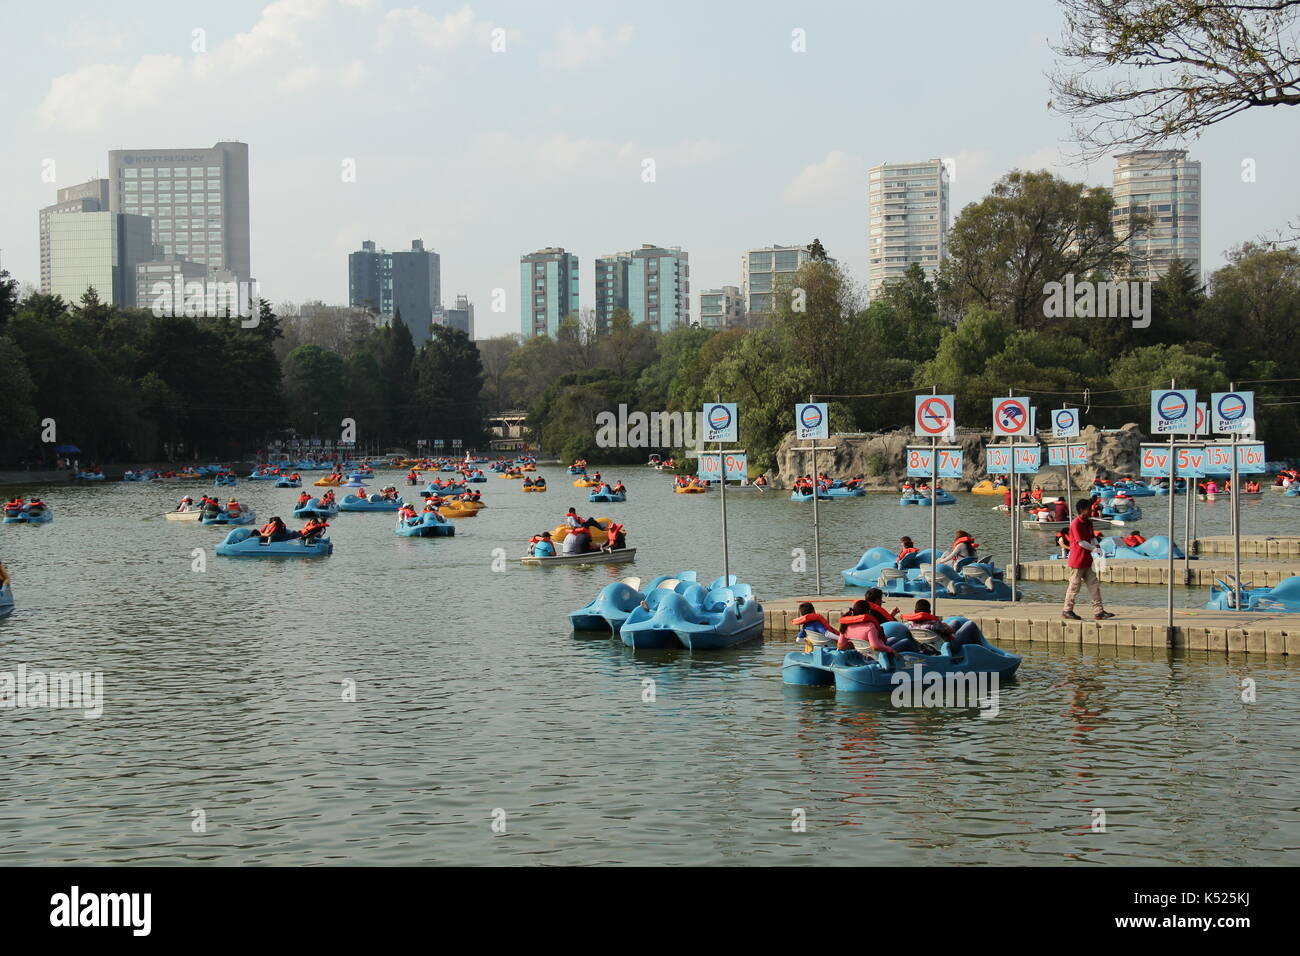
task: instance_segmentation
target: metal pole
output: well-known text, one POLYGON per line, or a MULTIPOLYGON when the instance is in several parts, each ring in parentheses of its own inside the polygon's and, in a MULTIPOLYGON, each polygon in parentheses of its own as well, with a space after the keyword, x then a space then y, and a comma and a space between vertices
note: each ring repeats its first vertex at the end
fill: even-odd
POLYGON ((819 515, 818 501, 820 489, 816 455, 817 447, 814 439, 812 449, 812 473, 813 481, 812 494, 815 561, 816 592, 819 597, 822 593, 822 582, 820 568, 820 548, 819 515))
MULTIPOLYGON (((1176 495, 1171 495, 1169 508, 1167 538, 1169 543, 1167 565, 1167 643, 1172 636, 1173 620, 1173 600, 1174 552, 1172 546, 1175 528, 1174 521, 1175 513, 1176 495)), ((1169 481, 1172 491, 1175 481, 1175 434, 1171 431, 1169 439, 1169 481)), ((1175 382, 1171 379, 1170 390, 1175 389, 1175 382)), ((1195 408, 1191 410, 1194 422, 1195 408)))
POLYGON ((725 488, 726 484, 725 461, 721 441, 718 445, 719 462, 721 478, 720 485, 720 491, 722 522, 722 530, 723 576, 724 586, 729 586, 729 563, 727 518, 725 488))
MULTIPOLYGON (((1193 529, 1192 516, 1194 512, 1195 498, 1194 478, 1186 478, 1188 500, 1185 517, 1185 532, 1183 570, 1183 582, 1186 586, 1191 583, 1190 566, 1190 554, 1193 529)), ((1173 499, 1176 498, 1176 487, 1170 487, 1171 508, 1173 499)))
POLYGON ((937 455, 937 436, 931 436, 931 460, 932 464, 931 475, 930 515, 931 555, 932 559, 930 589, 931 613, 937 614, 937 576, 939 564, 937 549, 937 484, 938 478, 937 455))
POLYGON ((1239 476, 1237 454, 1238 435, 1234 431, 1231 436, 1231 444, 1232 460, 1230 497, 1233 521, 1234 551, 1234 593, 1235 607, 1239 612, 1241 608, 1241 538, 1239 508, 1239 476))
POLYGON ((1010 472, 1011 504, 1010 508, 1011 524, 1011 542, 1012 552, 1009 572, 1011 579, 1011 602, 1017 602, 1018 595, 1019 523, 1018 511, 1019 507, 1019 478, 1016 468, 1015 450, 1017 446, 1016 437, 1012 435, 1010 441, 1010 472))

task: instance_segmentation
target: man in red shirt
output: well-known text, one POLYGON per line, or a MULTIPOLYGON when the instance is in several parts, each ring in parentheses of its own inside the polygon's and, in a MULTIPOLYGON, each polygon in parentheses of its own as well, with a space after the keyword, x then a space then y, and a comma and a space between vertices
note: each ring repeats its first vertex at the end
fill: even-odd
POLYGON ((1077 502, 1077 515, 1071 523, 1069 530, 1069 546, 1068 565, 1071 570, 1063 608, 1062 618, 1070 620, 1081 620, 1074 610, 1076 598, 1083 585, 1087 585, 1093 605, 1095 620, 1102 620, 1116 616, 1104 609, 1099 580, 1092 566, 1092 552, 1097 550, 1096 534, 1089 517, 1090 500, 1084 499, 1077 502))

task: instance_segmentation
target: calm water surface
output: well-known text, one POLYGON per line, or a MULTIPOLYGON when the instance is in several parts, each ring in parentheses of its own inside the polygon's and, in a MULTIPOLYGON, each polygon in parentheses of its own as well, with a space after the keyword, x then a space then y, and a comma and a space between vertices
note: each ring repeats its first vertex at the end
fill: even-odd
MULTIPOLYGON (((999 715, 893 708, 886 699, 784 687, 778 667, 789 644, 776 638, 725 653, 633 652, 614 639, 573 635, 565 617, 611 579, 697 568, 703 578, 721 574, 718 495, 672 495, 668 479, 644 467, 605 471, 630 485, 627 504, 591 506, 560 469, 544 469, 553 490, 525 496, 517 483, 489 476, 482 515, 459 523, 454 539, 397 538, 390 515, 344 514, 333 521, 334 556, 315 562, 216 558, 222 529, 150 519, 204 483, 37 488, 57 511, 50 526, 0 526, 0 555, 15 577, 18 611, 0 626, 0 671, 45 668, 104 672, 103 716, 51 709, 0 710, 0 754, 7 772, 0 804, 0 864, 841 863, 1067 863, 1275 865, 1300 861, 1298 668, 1286 659, 1021 644, 1022 678, 1002 688, 999 715), (632 568, 523 568, 514 562, 530 533, 554 526, 568 505, 626 521, 639 558, 632 568), (1240 702, 1242 679, 1256 681, 1258 703, 1240 702), (491 570, 499 547, 512 559, 502 573, 491 570), (205 549, 206 571, 192 571, 194 548, 205 549), (495 809, 505 811, 506 833, 491 831, 495 809), (193 811, 205 812, 207 832, 192 832, 193 811), (1105 810, 1106 832, 1093 832, 1094 810, 1105 810), (806 814, 807 832, 792 832, 795 810, 806 814), (344 681, 355 681, 357 701, 342 700, 344 681)), ((811 506, 753 492, 728 495, 732 568, 767 598, 813 591, 811 506), (809 573, 792 573, 793 548, 807 549, 809 573)), ((928 514, 881 494, 822 507, 824 586, 839 599, 839 569, 852 566, 867 546, 928 537, 928 514)), ((1008 519, 989 511, 992 499, 964 495, 938 512, 942 538, 961 525, 1003 564, 1010 558, 1008 519)), ((1243 506, 1246 532, 1297 533, 1300 508, 1280 495, 1243 506)), ((263 518, 289 514, 296 492, 245 481, 237 492, 263 518)), ((1162 588, 1106 588, 1111 604, 1160 604, 1162 588)), ((1202 506, 1200 533, 1226 532, 1227 506, 1202 506)), ((1143 498, 1147 534, 1163 533, 1166 500, 1143 498)), ((1028 584, 1028 598, 1059 600, 1062 585, 1028 584)), ((1181 606, 1203 604, 1204 591, 1177 589, 1181 606)))

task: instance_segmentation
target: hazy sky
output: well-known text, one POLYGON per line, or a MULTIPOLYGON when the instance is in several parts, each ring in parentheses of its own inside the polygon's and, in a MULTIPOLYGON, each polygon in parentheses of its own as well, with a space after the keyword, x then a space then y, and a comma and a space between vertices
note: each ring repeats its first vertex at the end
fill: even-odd
MULTIPOLYGON (((584 308, 593 302, 593 257, 648 242, 681 246, 691 253, 693 313, 701 288, 739 283, 741 251, 751 246, 809 242, 815 235, 860 281, 865 281, 866 169, 877 162, 955 157, 954 214, 1011 167, 1050 169, 1092 183, 1110 183, 1110 164, 1067 168, 1068 123, 1047 110, 1048 40, 1059 37, 1060 12, 1050 0, 967 2, 610 2, 385 3, 378 0, 227 0, 199 5, 160 0, 6 4, 0 91, 6 128, 0 158, 0 262, 23 282, 38 282, 37 209, 54 200, 54 189, 106 173, 109 148, 203 147, 225 138, 250 143, 253 271, 269 300, 346 302, 346 257, 365 237, 396 250, 418 237, 441 254, 444 302, 464 291, 475 301, 479 336, 518 331, 518 256, 546 245, 562 245, 581 257, 584 308), (491 292, 506 289, 506 312, 490 312, 491 292), (806 53, 791 50, 796 28, 806 35, 806 53), (654 160, 655 182, 641 178, 646 158, 654 160), (343 181, 346 160, 355 160, 356 182, 343 181), (41 181, 52 159, 56 182, 41 181), (197 30, 207 50, 194 53, 197 30)), ((1213 270, 1228 246, 1279 229, 1300 213, 1300 190, 1288 168, 1300 154, 1300 112, 1280 110, 1237 118, 1190 146, 1203 165, 1203 265, 1213 270), (1256 182, 1241 182, 1245 157, 1256 162, 1256 182)))

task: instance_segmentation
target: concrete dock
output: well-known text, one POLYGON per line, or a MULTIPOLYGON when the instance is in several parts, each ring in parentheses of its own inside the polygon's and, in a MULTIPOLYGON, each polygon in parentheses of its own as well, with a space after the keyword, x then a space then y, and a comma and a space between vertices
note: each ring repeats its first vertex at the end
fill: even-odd
MULTIPOLYGON (((1107 559, 1105 571, 1099 572, 1099 579, 1104 583, 1166 586, 1168 582, 1168 566, 1165 560, 1107 559)), ((1174 585, 1210 588, 1216 581, 1229 582, 1233 573, 1232 557, 1215 554, 1190 561, 1185 577, 1182 559, 1174 561, 1174 585)), ((1272 587, 1289 577, 1300 575, 1300 557, 1292 561, 1242 560, 1241 586, 1247 588, 1272 587)), ((1070 570, 1064 560, 1027 561, 1019 565, 1018 580, 1036 582, 1067 582, 1070 570)))
MULTIPOLYGON (((1300 535, 1241 535, 1242 556, 1254 559, 1264 558, 1271 559, 1300 558, 1300 535)), ((1190 553, 1194 555, 1232 555, 1234 546, 1232 535, 1199 537, 1193 541, 1190 553)))
MULTIPOLYGON (((1167 633, 1165 608, 1107 606, 1116 617, 1103 622, 1094 621, 1086 599, 1076 607, 1082 621, 1062 620, 1060 603, 967 601, 940 599, 937 613, 944 617, 959 615, 976 621, 990 643, 1041 642, 1058 645, 1172 648, 1266 655, 1300 655, 1300 614, 1241 612, 1175 609, 1173 633, 1167 633)), ((849 593, 763 601, 766 630, 793 633, 789 622, 798 616, 797 604, 808 600, 834 624, 860 594, 849 593)), ((887 606, 911 607, 911 598, 886 599, 887 606)))

